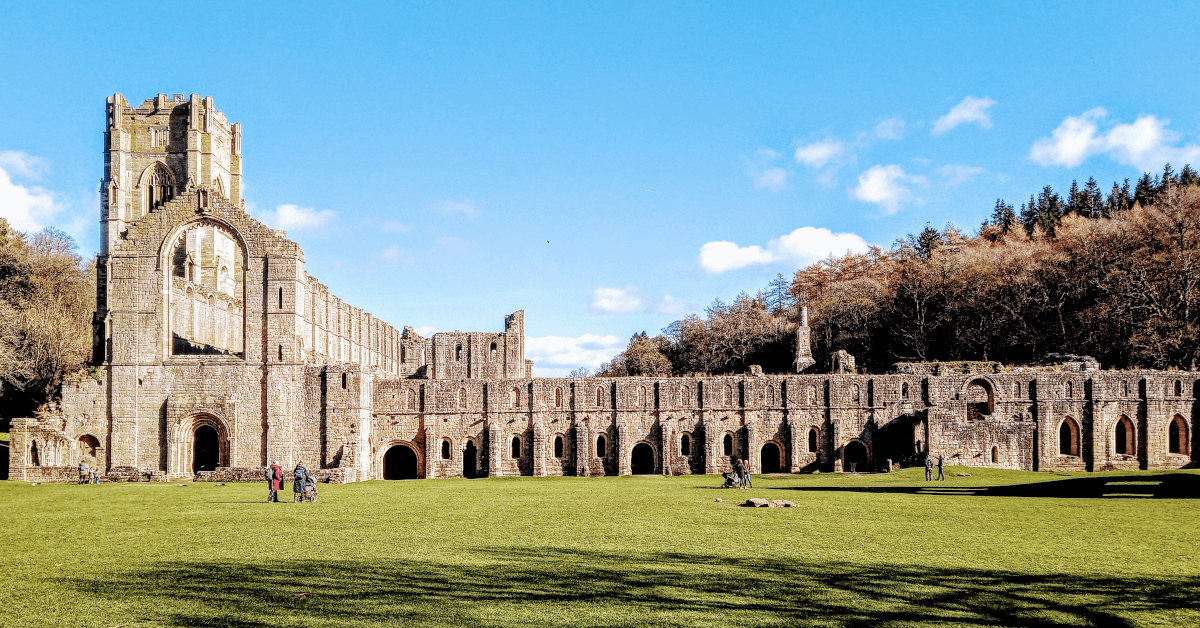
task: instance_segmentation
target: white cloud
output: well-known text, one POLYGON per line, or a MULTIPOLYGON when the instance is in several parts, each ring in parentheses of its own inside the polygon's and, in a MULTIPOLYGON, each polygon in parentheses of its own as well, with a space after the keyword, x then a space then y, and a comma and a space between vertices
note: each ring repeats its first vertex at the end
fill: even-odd
POLYGON ((1200 146, 1193 144, 1176 146, 1180 136, 1166 128, 1170 121, 1151 115, 1140 115, 1134 123, 1114 125, 1106 131, 1101 131, 1101 124, 1108 116, 1106 109, 1096 107, 1078 116, 1069 116, 1052 132, 1051 137, 1036 140, 1030 150, 1030 159, 1044 166, 1058 165, 1073 168, 1095 155, 1105 154, 1118 163, 1132 166, 1144 171, 1157 170, 1167 163, 1183 164, 1200 161, 1200 146))
POLYGON ((989 129, 993 126, 988 110, 997 103, 989 98, 979 98, 968 96, 952 108, 950 112, 935 121, 932 130, 932 134, 937 135, 943 134, 962 124, 976 123, 984 129, 989 129))
POLYGON ((398 246, 390 246, 381 251, 378 257, 378 261, 387 264, 406 266, 416 265, 417 259, 415 256, 402 249, 398 246))
POLYGON ((877 138, 889 140, 897 140, 902 139, 904 131, 905 123, 903 119, 897 117, 882 121, 874 129, 874 133, 877 138))
POLYGON ((25 186, 14 183, 9 171, 18 176, 30 177, 39 174, 38 164, 45 164, 41 160, 13 151, 5 151, 0 154, 0 216, 6 219, 13 228, 22 231, 37 231, 47 226, 53 217, 63 209, 52 193, 37 186, 25 186))
POLYGON ((964 165, 946 165, 937 169, 937 172, 947 180, 946 185, 950 187, 956 186, 986 172, 986 168, 964 165))
POLYGON ((468 218, 473 218, 478 216, 480 212, 476 207, 475 201, 471 199, 465 199, 462 201, 447 200, 436 204, 432 206, 434 210, 444 215, 450 216, 460 214, 468 218))
POLYGON ((32 179, 38 179, 48 168, 48 164, 44 159, 21 152, 5 150, 0 152, 0 168, 14 176, 32 179))
POLYGON ((858 200, 877 204, 888 214, 897 212, 902 204, 911 201, 913 196, 911 190, 903 184, 908 181, 923 182, 923 178, 908 176, 899 165, 892 164, 887 166, 876 165, 859 175, 857 186, 849 190, 852 197, 858 200))
POLYGON ((742 247, 733 242, 721 241, 705 243, 701 248, 697 265, 707 273, 716 274, 751 266, 778 264, 805 265, 833 254, 843 254, 848 251, 863 252, 868 249, 867 243, 855 233, 834 233, 825 228, 801 227, 786 235, 770 240, 765 247, 754 245, 742 247))
POLYGON ((747 174, 752 180, 756 187, 769 189, 775 193, 786 188, 788 175, 792 174, 784 168, 772 165, 772 162, 779 158, 779 152, 766 148, 757 150, 753 158, 743 157, 747 174))
POLYGON ((833 162, 844 154, 847 145, 837 139, 826 139, 799 147, 795 151, 795 159, 797 163, 801 163, 814 168, 821 168, 833 162))
POLYGON ((588 298, 588 311, 594 315, 623 315, 641 313, 653 313, 673 315, 684 313, 692 309, 692 305, 669 295, 657 300, 645 298, 639 289, 633 286, 622 288, 611 288, 602 286, 595 289, 588 298))
POLYGON ((387 220, 382 223, 381 227, 381 231, 389 233, 410 233, 413 229, 412 225, 392 220, 387 220))
POLYGON ((418 326, 413 330, 418 334, 424 337, 430 337, 440 331, 438 328, 431 326, 418 326))
POLYGON ((291 231, 302 231, 316 229, 330 224, 337 216, 336 212, 328 209, 318 211, 311 207, 303 207, 293 204, 284 204, 279 206, 274 210, 265 210, 258 212, 257 218, 273 228, 291 231))
POLYGON ((579 367, 587 367, 593 370, 603 362, 607 361, 625 348, 627 340, 611 335, 598 335, 586 333, 577 337, 555 336, 525 337, 525 353, 527 358, 535 361, 535 376, 544 377, 564 377, 572 370, 579 367))

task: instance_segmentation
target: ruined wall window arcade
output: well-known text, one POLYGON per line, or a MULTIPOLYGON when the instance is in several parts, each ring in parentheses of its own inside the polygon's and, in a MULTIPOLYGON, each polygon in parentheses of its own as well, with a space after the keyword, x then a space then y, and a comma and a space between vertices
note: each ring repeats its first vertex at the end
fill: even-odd
POLYGON ((1188 426, 1182 415, 1176 414, 1171 421, 1168 427, 1168 452, 1172 454, 1187 454, 1189 449, 1188 444, 1188 426))
POLYGON ((1114 432, 1114 444, 1115 453, 1119 455, 1132 455, 1136 452, 1135 445, 1135 434, 1132 422, 1127 416, 1122 415, 1116 424, 1114 432))
POLYGON ((1069 456, 1079 457, 1079 428, 1075 421, 1070 417, 1066 417, 1062 422, 1059 429, 1059 454, 1069 456))
POLYGON ((519 436, 514 436, 511 442, 511 457, 514 459, 519 459, 521 456, 521 440, 519 436))
POLYGON ((564 444, 563 439, 561 435, 556 435, 554 442, 554 454, 555 458, 561 459, 564 454, 564 444))
POLYGON ((451 457, 451 444, 449 440, 443 440, 441 446, 441 458, 444 460, 449 460, 451 457))
POLYGON ((728 456, 733 455, 733 439, 731 434, 725 434, 723 441, 723 455, 728 456))
POLYGON ((681 436, 680 447, 680 451, 681 455, 687 456, 691 456, 691 440, 690 435, 685 433, 681 436))
POLYGON ((604 435, 598 435, 596 443, 596 457, 602 457, 606 456, 606 439, 604 435))
POLYGON ((810 428, 808 435, 808 450, 810 453, 814 453, 818 452, 818 439, 819 437, 817 428, 810 428))

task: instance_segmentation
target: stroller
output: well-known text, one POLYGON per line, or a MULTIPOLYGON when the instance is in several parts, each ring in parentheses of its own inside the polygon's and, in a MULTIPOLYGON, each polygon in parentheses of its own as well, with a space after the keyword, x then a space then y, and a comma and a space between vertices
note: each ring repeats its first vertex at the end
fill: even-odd
POLYGON ((310 474, 307 474, 304 480, 304 486, 303 499, 311 503, 317 501, 317 479, 310 474))
POLYGON ((721 488, 741 488, 741 481, 740 477, 731 472, 721 473, 724 479, 724 483, 721 488))

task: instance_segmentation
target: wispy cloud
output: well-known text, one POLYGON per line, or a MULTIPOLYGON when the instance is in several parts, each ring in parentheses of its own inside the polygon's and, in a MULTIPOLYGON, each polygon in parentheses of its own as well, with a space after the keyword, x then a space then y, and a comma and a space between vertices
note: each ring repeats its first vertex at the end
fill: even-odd
POLYGON ((593 370, 602 363, 610 359, 625 348, 627 340, 611 335, 599 335, 586 333, 576 337, 562 336, 525 337, 525 353, 527 358, 535 361, 535 375, 542 377, 564 377, 572 370, 581 367, 586 367, 593 370))
POLYGON ((623 288, 602 287, 596 288, 588 297, 588 312, 594 315, 623 315, 643 313, 653 313, 674 315, 683 313, 693 308, 690 304, 669 295, 659 299, 647 299, 635 286, 627 286, 623 288))
POLYGON ((946 133, 960 125, 974 123, 985 129, 989 129, 993 126, 989 111, 997 102, 987 97, 981 98, 967 96, 950 110, 947 114, 936 120, 932 128, 932 134, 937 135, 946 133))
POLYGON ((842 141, 835 139, 827 139, 801 146, 796 149, 794 156, 797 162, 813 168, 822 168, 835 162, 847 152, 847 145, 842 141))
POLYGON ((382 250, 377 257, 377 261, 384 264, 404 266, 411 266, 416 264, 417 260, 415 256, 398 246, 391 246, 382 250))
POLYGON ((388 233, 408 233, 413 231, 413 226, 408 224, 392 220, 385 220, 380 227, 381 231, 388 233))
POLYGON ((868 245, 859 235, 851 233, 834 233, 825 228, 801 227, 786 235, 770 240, 765 247, 757 245, 741 246, 729 241, 708 242, 702 246, 697 262, 698 267, 706 273, 717 274, 750 266, 763 266, 777 264, 804 265, 826 257, 831 254, 842 254, 848 251, 862 252, 867 250, 868 245))
POLYGON ((763 148, 757 151, 752 158, 743 157, 747 174, 757 188, 765 188, 775 192, 781 191, 787 187, 787 179, 791 173, 786 169, 773 164, 780 157, 779 153, 771 149, 763 148))
POLYGON ((283 204, 272 210, 265 210, 257 211, 257 218, 272 228, 290 231, 305 231, 317 229, 329 225, 336 219, 337 215, 333 210, 327 209, 318 211, 311 207, 303 207, 293 204, 283 204))
POLYGON ((476 202, 472 199, 465 199, 461 201, 448 200, 437 203, 430 207, 437 212, 447 216, 462 215, 468 218, 474 218, 480 215, 480 212, 476 206, 476 202))
POLYGON ((1105 154, 1118 163, 1135 167, 1144 171, 1157 170, 1167 163, 1185 164, 1200 161, 1200 146, 1193 144, 1178 146, 1179 135, 1168 129, 1169 120, 1152 115, 1141 115, 1133 123, 1113 125, 1104 132, 1100 126, 1106 122, 1108 114, 1104 108, 1096 107, 1077 116, 1069 116, 1047 137, 1036 139, 1030 151, 1030 159, 1044 166, 1063 166, 1070 168, 1078 166, 1092 156, 1105 154))
POLYGON ((21 185, 13 181, 13 177, 22 178, 38 178, 45 169, 47 163, 42 159, 14 151, 1 151, 0 156, 0 216, 6 219, 13 228, 22 231, 37 231, 47 226, 62 209, 62 205, 57 201, 53 193, 37 186, 21 185))
POLYGON ((908 175, 898 164, 891 165, 875 165, 858 176, 858 185, 849 189, 850 196, 857 200, 876 204, 885 212, 890 214, 898 211, 903 204, 910 202, 913 198, 912 190, 905 183, 926 184, 925 177, 908 175))
POLYGON ((904 133, 905 123, 903 119, 897 117, 885 120, 876 125, 874 129, 874 134, 876 138, 888 140, 898 140, 903 138, 904 133))
POLYGON ((945 165, 937 168, 937 173, 945 179, 947 187, 953 187, 970 180, 986 172, 986 168, 964 165, 945 165))

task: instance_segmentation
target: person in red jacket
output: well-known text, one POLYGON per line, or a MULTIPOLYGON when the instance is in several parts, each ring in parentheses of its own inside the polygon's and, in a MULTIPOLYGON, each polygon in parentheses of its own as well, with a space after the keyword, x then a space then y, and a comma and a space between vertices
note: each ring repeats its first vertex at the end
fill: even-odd
POLYGON ((266 475, 269 486, 269 494, 267 502, 279 502, 277 492, 283 489, 284 481, 284 475, 281 467, 276 460, 269 468, 266 475))

